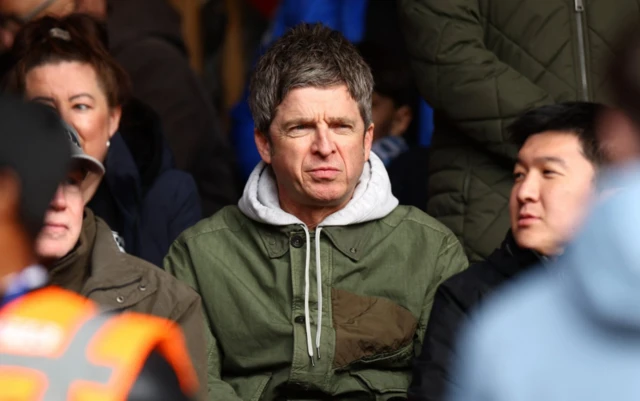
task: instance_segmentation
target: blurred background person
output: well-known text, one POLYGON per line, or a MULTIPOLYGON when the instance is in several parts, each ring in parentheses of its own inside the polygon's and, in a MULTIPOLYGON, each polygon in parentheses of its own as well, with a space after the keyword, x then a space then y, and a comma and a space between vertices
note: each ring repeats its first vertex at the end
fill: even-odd
POLYGON ((371 69, 374 81, 374 89, 372 97, 372 118, 374 125, 374 141, 371 150, 378 155, 385 165, 391 181, 392 191, 402 205, 408 205, 426 209, 427 186, 424 177, 425 169, 428 159, 428 149, 419 145, 419 118, 418 113, 420 100, 409 64, 408 56, 403 47, 393 47, 368 41, 357 44, 358 50, 371 69))
POLYGON ((596 179, 605 159, 603 145, 596 135, 596 122, 603 105, 583 102, 571 102, 545 106, 526 112, 509 127, 511 137, 519 148, 517 162, 513 169, 513 186, 509 203, 511 227, 501 246, 492 253, 486 261, 472 265, 469 269, 455 275, 440 285, 436 293, 421 353, 414 364, 414 375, 408 399, 436 401, 444 399, 447 386, 454 386, 451 375, 451 363, 456 354, 455 346, 460 328, 489 295, 504 285, 519 278, 539 265, 545 264, 559 256, 582 222, 596 191, 596 179))
POLYGON ((529 109, 559 102, 577 100, 607 103, 605 62, 614 50, 612 46, 621 28, 640 17, 640 5, 632 0, 519 1, 435 0, 400 0, 400 14, 407 43, 421 94, 434 109, 435 128, 430 152, 429 197, 427 211, 450 228, 461 240, 471 262, 483 260, 498 246, 509 226, 508 200, 511 187, 511 169, 516 160, 517 149, 511 142, 506 127, 518 116, 529 109))
POLYGON ((112 57, 104 46, 105 33, 100 24, 87 15, 73 14, 61 19, 46 17, 30 22, 19 33, 12 49, 15 64, 9 83, 10 87, 22 94, 27 99, 43 103, 55 108, 65 121, 78 132, 81 144, 85 152, 105 164, 106 174, 88 207, 99 216, 122 238, 124 249, 130 254, 138 256, 159 266, 171 243, 182 231, 196 223, 201 216, 196 186, 191 175, 173 168, 163 149, 163 136, 143 119, 153 120, 153 111, 135 100, 123 113, 123 106, 128 98, 128 78, 126 73, 112 57), (135 112, 136 118, 128 119, 119 132, 121 116, 135 112))
POLYGON ((191 400, 197 386, 194 373, 183 347, 181 335, 174 325, 166 320, 131 314, 102 315, 94 304, 81 297, 56 287, 40 288, 46 282, 46 275, 35 254, 36 238, 42 227, 47 206, 60 182, 77 184, 79 192, 85 175, 77 173, 87 166, 94 174, 99 172, 99 164, 76 151, 75 163, 69 164, 69 139, 59 118, 42 106, 5 98, 0 99, 0 217, 0 245, 3 257, 0 263, 0 398, 25 401, 40 398, 61 400, 78 399, 168 400, 191 400))
MULTIPOLYGON (((61 17, 76 13, 87 13, 106 22, 108 34, 108 48, 113 56, 131 78, 133 96, 151 108, 159 116, 161 130, 166 138, 177 167, 192 174, 197 184, 204 216, 208 216, 226 205, 235 203, 239 196, 239 186, 232 152, 226 137, 222 132, 216 111, 201 81, 189 64, 187 50, 181 33, 180 18, 175 9, 165 0, 3 0, 0 4, 0 41, 6 50, 11 47, 19 30, 28 22, 47 15, 61 17)), ((4 64, 10 66, 13 61, 5 57, 4 64)))

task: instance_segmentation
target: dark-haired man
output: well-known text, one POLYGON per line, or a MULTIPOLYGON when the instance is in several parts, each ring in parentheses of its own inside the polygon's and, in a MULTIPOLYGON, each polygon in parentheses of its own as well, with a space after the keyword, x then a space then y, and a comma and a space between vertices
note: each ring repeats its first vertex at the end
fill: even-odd
POLYGON ((453 357, 457 331, 471 310, 486 296, 507 281, 549 258, 559 255, 582 221, 595 191, 595 179, 603 158, 603 150, 595 134, 595 122, 601 106, 593 103, 574 102, 541 107, 525 113, 509 127, 519 149, 518 156, 514 171, 514 182, 509 203, 511 228, 500 248, 494 251, 485 262, 473 265, 469 269, 450 278, 438 288, 423 345, 423 349, 414 366, 414 378, 409 394, 411 400, 442 400, 449 380, 449 365, 453 357))
POLYGON ((448 229, 416 208, 400 206, 392 193, 385 165, 371 150, 374 128, 371 116, 372 77, 369 68, 353 46, 339 33, 322 26, 299 25, 277 40, 258 62, 252 79, 250 104, 256 125, 255 140, 263 161, 252 172, 238 207, 228 207, 184 232, 173 245, 165 260, 165 268, 200 291, 213 338, 209 359, 211 393, 217 400, 405 399, 411 375, 411 361, 420 348, 433 296, 439 283, 466 267, 467 262, 460 244, 448 229))

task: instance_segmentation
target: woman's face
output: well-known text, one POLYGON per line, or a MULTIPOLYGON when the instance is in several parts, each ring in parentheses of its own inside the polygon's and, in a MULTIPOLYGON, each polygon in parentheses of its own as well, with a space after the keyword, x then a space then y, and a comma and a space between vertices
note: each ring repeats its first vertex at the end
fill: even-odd
POLYGON ((106 156, 108 148, 108 142, 118 129, 121 113, 120 107, 110 108, 105 92, 99 81, 94 69, 90 64, 79 62, 62 62, 53 64, 47 64, 31 69, 25 76, 25 95, 28 100, 40 102, 53 107, 57 110, 65 121, 76 129, 80 137, 81 145, 85 153, 103 162, 106 156))
POLYGON ((59 186, 46 214, 43 228, 36 240, 36 251, 39 257, 46 261, 55 261, 67 255, 75 246, 79 239, 82 228, 84 211, 84 198, 80 186, 84 177, 84 171, 74 171, 69 173, 66 181, 59 186))

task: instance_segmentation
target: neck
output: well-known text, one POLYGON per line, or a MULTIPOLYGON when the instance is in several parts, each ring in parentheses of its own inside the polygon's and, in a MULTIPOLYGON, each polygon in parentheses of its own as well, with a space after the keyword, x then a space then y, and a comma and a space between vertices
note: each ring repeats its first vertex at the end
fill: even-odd
POLYGON ((348 204, 351 199, 352 195, 338 205, 322 206, 311 206, 301 205, 290 201, 287 197, 280 196, 280 206, 282 210, 296 217, 304 223, 311 230, 315 229, 319 224, 332 214, 344 208, 348 204))

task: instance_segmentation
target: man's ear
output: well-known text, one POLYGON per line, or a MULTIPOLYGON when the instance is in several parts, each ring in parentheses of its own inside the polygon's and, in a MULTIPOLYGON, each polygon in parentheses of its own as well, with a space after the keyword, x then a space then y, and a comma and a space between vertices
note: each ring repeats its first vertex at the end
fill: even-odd
POLYGON ((413 113, 411 109, 408 105, 403 105, 395 110, 392 120, 390 130, 390 136, 402 136, 407 130, 413 118, 413 113))
POLYGON ((261 132, 257 129, 254 129, 254 139, 259 153, 262 159, 265 163, 270 164, 271 162, 272 149, 272 145, 270 140, 267 135, 261 132))
POLYGON ((374 136, 374 125, 372 122, 369 127, 366 129, 364 137, 364 153, 365 161, 369 161, 370 153, 374 136))

